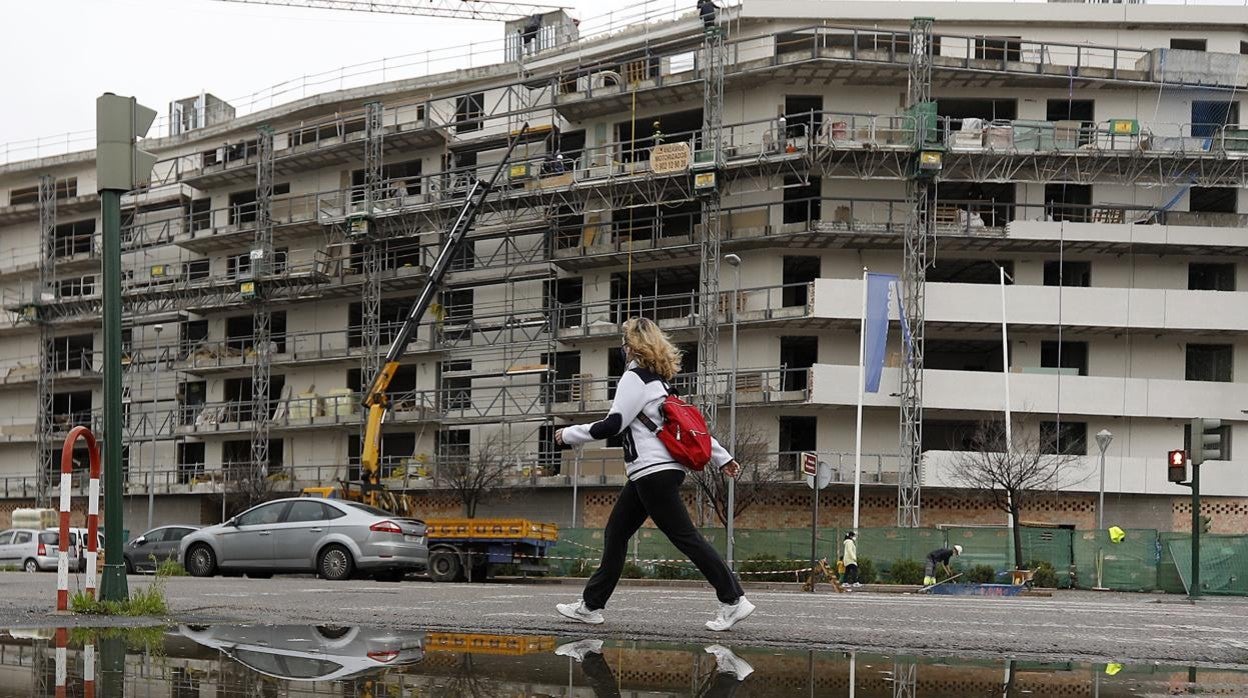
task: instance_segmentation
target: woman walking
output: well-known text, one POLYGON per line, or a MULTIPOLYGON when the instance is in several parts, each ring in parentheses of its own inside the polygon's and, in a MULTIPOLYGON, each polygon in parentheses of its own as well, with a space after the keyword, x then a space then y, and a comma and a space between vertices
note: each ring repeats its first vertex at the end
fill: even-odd
MULTIPOLYGON (((581 602, 556 605, 559 613, 578 622, 597 624, 604 622, 602 613, 620 578, 626 558, 627 543, 648 517, 690 559, 714 588, 721 604, 717 616, 705 624, 712 631, 726 631, 755 611, 755 606, 746 599, 738 580, 713 547, 696 531, 678 491, 689 470, 675 461, 650 426, 663 423, 661 406, 670 390, 667 382, 677 373, 682 355, 653 321, 643 318, 634 318, 624 322, 622 351, 627 367, 618 384, 614 400, 606 418, 592 424, 571 426, 555 431, 556 444, 571 447, 621 434, 628 479, 607 521, 601 563, 586 584, 581 602)), ((740 474, 740 466, 718 442, 712 439, 711 467, 718 467, 731 478, 740 474)))
POLYGON ((858 567, 856 541, 856 534, 852 531, 846 533, 843 544, 842 560, 845 568, 844 582, 846 586, 860 587, 861 585, 858 580, 858 567))

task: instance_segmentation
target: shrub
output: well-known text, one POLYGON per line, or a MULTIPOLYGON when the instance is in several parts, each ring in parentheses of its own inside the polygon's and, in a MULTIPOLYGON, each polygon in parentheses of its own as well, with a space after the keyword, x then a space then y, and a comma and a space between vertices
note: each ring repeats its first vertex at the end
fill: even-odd
POLYGON ((1058 584, 1058 579, 1056 571, 1052 565, 1046 561, 1034 560, 1027 563, 1027 568, 1034 570, 1032 580, 1033 586, 1045 588, 1057 588, 1058 584))
POLYGON ((696 568, 690 566, 677 563, 656 563, 654 566, 653 578, 663 580, 683 580, 696 578, 700 575, 696 568))
POLYGON ((646 577, 645 571, 638 565, 632 562, 626 562, 623 567, 621 577, 625 579, 641 579, 646 577))
POLYGON ((588 560, 581 559, 574 562, 568 569, 567 576, 571 577, 586 578, 592 574, 595 568, 594 563, 588 560))
POLYGON ((806 568, 808 564, 801 561, 781 560, 774 555, 765 553, 761 553, 752 556, 739 564, 738 569, 744 579, 751 581, 774 581, 789 582, 798 581, 798 575, 791 572, 784 572, 779 570, 794 570, 806 568))
POLYGON ((898 584, 917 585, 922 583, 924 575, 923 563, 908 559, 900 559, 893 561, 885 576, 886 583, 898 584))
POLYGON ((969 569, 961 579, 970 583, 981 584, 988 584, 996 582, 996 571, 992 566, 988 565, 980 564, 969 569))
POLYGON ((863 584, 872 584, 877 582, 878 578, 878 574, 874 564, 871 559, 860 557, 858 561, 859 572, 858 577, 858 581, 863 584))
POLYGON ((175 560, 169 559, 157 562, 156 571, 156 575, 160 577, 179 577, 188 576, 188 573, 182 565, 175 560))

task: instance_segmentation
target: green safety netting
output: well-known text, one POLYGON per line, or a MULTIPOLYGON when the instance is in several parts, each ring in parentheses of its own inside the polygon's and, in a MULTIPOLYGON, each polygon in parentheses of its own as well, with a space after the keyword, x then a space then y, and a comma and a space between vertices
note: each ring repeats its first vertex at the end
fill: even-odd
POLYGON ((1150 591, 1157 588, 1158 554, 1158 531, 1150 529, 1130 529, 1121 543, 1112 543, 1106 531, 1072 531, 1076 586, 1085 589, 1100 587, 1122 591, 1150 591), (1098 560, 1101 564, 1098 576, 1098 560))
MULTIPOLYGON (((1248 595, 1248 536, 1238 535, 1213 535, 1207 534, 1200 537, 1200 581, 1201 593, 1215 595, 1248 595)), ((1170 540, 1168 546, 1185 590, 1190 588, 1192 545, 1190 537, 1170 540)))

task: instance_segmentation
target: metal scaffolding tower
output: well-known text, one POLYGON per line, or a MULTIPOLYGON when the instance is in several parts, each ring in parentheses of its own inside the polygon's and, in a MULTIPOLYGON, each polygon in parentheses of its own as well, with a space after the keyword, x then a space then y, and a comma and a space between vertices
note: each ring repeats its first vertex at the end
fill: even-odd
MULTIPOLYGON (((39 315, 39 369, 37 379, 36 447, 37 453, 37 505, 43 507, 50 503, 50 483, 58 450, 52 442, 54 427, 52 418, 55 362, 55 350, 52 326, 42 316, 41 303, 34 306, 39 315)), ((38 193, 40 232, 40 256, 39 278, 36 301, 41 300, 43 294, 50 292, 55 283, 56 249, 56 193, 55 178, 51 175, 42 175, 39 180, 38 193)))
POLYGON ((709 172, 695 175, 695 180, 709 176, 709 181, 703 182, 701 211, 702 217, 700 273, 699 376, 699 389, 705 414, 710 424, 715 424, 718 389, 718 351, 720 296, 719 288, 721 235, 721 194, 719 176, 723 163, 722 127, 723 119, 725 49, 722 30, 717 24, 705 30, 703 78, 704 94, 702 146, 700 150, 704 161, 697 164, 706 166, 705 158, 709 158, 709 172))
POLYGON ((374 216, 376 203, 379 198, 383 174, 383 105, 379 102, 371 102, 365 105, 364 201, 364 219, 365 233, 360 239, 363 274, 362 302, 361 306, 363 354, 361 360, 361 381, 377 374, 381 366, 380 312, 381 302, 381 273, 382 269, 381 246, 373 227, 378 224, 374 216))
POLYGON ((907 182, 907 204, 909 211, 904 238, 902 292, 902 310, 910 329, 909 355, 902 363, 900 410, 900 453, 898 495, 898 526, 919 527, 921 515, 922 417, 924 345, 925 285, 928 246, 934 233, 930 207, 931 181, 920 169, 921 150, 927 141, 928 129, 936 126, 928 120, 935 118, 934 110, 930 110, 932 71, 932 18, 915 18, 911 24, 908 84, 908 112, 914 118, 915 150, 907 182))
POLYGON ((272 128, 265 126, 259 129, 258 138, 256 192, 256 219, 254 245, 250 255, 250 267, 252 278, 254 360, 252 366, 252 423, 250 452, 253 478, 257 480, 267 477, 269 461, 269 444, 271 413, 270 390, 271 364, 271 313, 266 285, 272 269, 273 243, 272 203, 274 158, 272 128))

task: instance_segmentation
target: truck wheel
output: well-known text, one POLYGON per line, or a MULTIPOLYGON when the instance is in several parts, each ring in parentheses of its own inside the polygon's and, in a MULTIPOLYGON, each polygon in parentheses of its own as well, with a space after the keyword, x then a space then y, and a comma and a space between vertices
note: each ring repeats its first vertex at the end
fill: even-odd
POLYGON ((429 553, 428 572, 434 582, 451 582, 458 581, 462 573, 462 567, 459 557, 454 551, 444 550, 440 550, 429 553))

